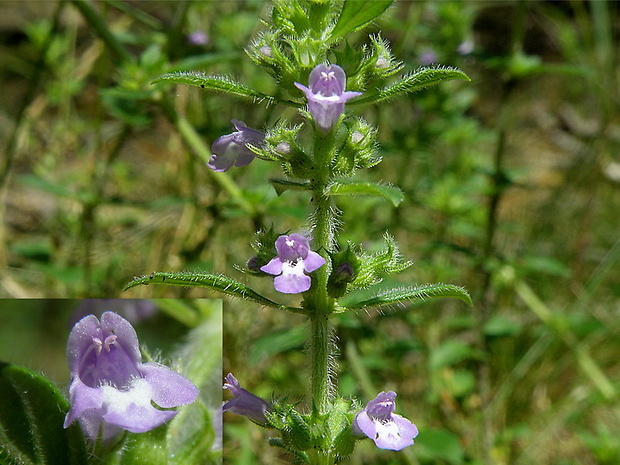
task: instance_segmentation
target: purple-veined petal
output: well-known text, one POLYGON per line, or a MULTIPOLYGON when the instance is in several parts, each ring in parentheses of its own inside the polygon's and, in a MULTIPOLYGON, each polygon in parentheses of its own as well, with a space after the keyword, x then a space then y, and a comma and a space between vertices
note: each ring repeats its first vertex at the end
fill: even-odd
POLYGON ((158 410, 151 404, 152 394, 152 387, 146 379, 141 378, 135 380, 129 390, 123 391, 107 386, 102 387, 104 394, 104 401, 107 408, 102 418, 106 422, 118 426, 131 432, 138 433, 148 431, 157 427, 174 417, 177 413, 176 411, 162 410, 158 410))
POLYGON ((77 372, 82 354, 93 344, 93 338, 97 338, 102 339, 102 334, 99 320, 93 315, 89 315, 82 319, 74 325, 69 337, 67 345, 67 357, 69 368, 71 372, 77 372))
POLYGON ((151 387, 151 391, 152 399, 158 407, 169 408, 192 403, 198 395, 198 388, 186 378, 167 367, 162 365, 151 363, 146 363, 141 366, 140 370, 144 377, 151 387))
POLYGON ((69 394, 71 407, 65 418, 63 427, 66 428, 78 418, 83 415, 84 412, 90 410, 99 410, 103 407, 104 401, 104 396, 102 390, 99 388, 93 388, 83 384, 78 378, 71 383, 69 394))
POLYGON ((277 291, 288 294, 295 294, 307 291, 311 286, 311 278, 303 273, 303 268, 304 270, 303 261, 299 260, 296 264, 292 265, 286 262, 282 268, 282 274, 278 276, 274 279, 274 286, 277 291))
POLYGON ((138 338, 134 328, 128 321, 116 313, 108 311, 102 314, 101 319, 101 326, 104 338, 110 335, 116 336, 116 343, 122 347, 125 353, 129 358, 132 363, 136 364, 140 362, 141 358, 138 338))
POLYGON ((304 268, 306 272, 310 272, 314 271, 322 266, 326 263, 325 259, 317 253, 313 251, 309 251, 307 257, 303 260, 304 268))
POLYGON ((267 264, 261 267, 260 269, 264 272, 273 275, 278 275, 282 273, 283 266, 283 262, 281 261, 279 257, 275 257, 267 264))
POLYGON ((267 424, 265 413, 269 408, 269 404, 259 397, 242 388, 236 378, 230 372, 225 379, 226 381, 222 387, 229 390, 233 396, 233 399, 229 400, 222 405, 222 410, 245 416, 261 424, 267 424))

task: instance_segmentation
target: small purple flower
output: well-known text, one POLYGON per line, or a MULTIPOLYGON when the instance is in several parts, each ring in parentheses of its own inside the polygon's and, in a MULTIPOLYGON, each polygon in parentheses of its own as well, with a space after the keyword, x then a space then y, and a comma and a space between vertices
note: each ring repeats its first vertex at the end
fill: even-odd
POLYGON ((200 46, 205 45, 209 43, 209 37, 206 32, 199 30, 190 33, 187 37, 188 44, 200 46))
POLYGON ((245 416, 258 423, 264 425, 268 424, 265 412, 269 410, 269 404, 259 397, 242 388, 236 378, 230 373, 225 378, 226 382, 222 387, 231 391, 234 398, 224 403, 222 411, 229 411, 236 414, 245 416))
POLYGON ((238 167, 246 166, 253 161, 255 155, 248 147, 248 145, 260 146, 263 142, 265 136, 263 132, 247 127, 242 121, 234 120, 230 120, 236 129, 233 133, 219 137, 216 141, 214 141, 211 148, 213 153, 207 166, 217 172, 223 172, 228 170, 234 165, 238 167))
POLYGON ((153 404, 166 409, 194 402, 199 391, 189 380, 165 366, 154 363, 141 363, 141 359, 136 332, 129 322, 114 312, 104 312, 100 321, 93 315, 86 316, 73 327, 67 343, 67 357, 72 379, 69 392, 71 406, 64 423, 65 429, 77 419, 87 437, 94 441, 100 436, 104 444, 112 443, 123 430, 138 433, 154 429, 175 416, 177 412, 155 408, 153 404))
POLYGON ((397 414, 393 413, 395 409, 395 400, 396 394, 392 391, 379 393, 376 398, 368 402, 365 408, 356 414, 352 426, 353 435, 360 436, 365 435, 373 440, 377 447, 384 449, 399 450, 414 444, 413 440, 418 434, 418 430, 416 426, 407 419, 397 414))
POLYGON ((438 59, 437 54, 434 50, 427 48, 419 55, 418 60, 421 65, 426 66, 433 64, 431 63, 436 63, 438 59))
POLYGON ((261 271, 277 276, 274 280, 274 286, 277 291, 289 294, 295 294, 307 291, 311 285, 311 278, 303 272, 310 273, 325 264, 325 259, 317 253, 310 250, 308 239, 298 234, 292 234, 290 235, 283 235, 278 238, 275 245, 278 255, 267 264, 261 267, 261 271))
POLYGON ((329 130, 338 120, 340 116, 344 111, 344 104, 351 98, 361 95, 361 92, 345 91, 346 85, 346 76, 344 70, 340 67, 336 65, 318 65, 311 72, 309 76, 309 88, 303 85, 295 82, 295 86, 304 92, 308 100, 308 109, 317 125, 324 131, 329 130))

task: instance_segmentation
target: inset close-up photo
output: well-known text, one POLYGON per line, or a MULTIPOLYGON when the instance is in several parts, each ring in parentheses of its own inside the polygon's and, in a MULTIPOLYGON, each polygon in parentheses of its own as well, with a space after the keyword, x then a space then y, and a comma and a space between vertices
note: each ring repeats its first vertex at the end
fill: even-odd
POLYGON ((187 464, 221 464, 222 420, 221 416, 222 326, 222 300, 54 299, 0 299, 0 391, 3 405, 0 411, 0 463, 7 464, 187 464))

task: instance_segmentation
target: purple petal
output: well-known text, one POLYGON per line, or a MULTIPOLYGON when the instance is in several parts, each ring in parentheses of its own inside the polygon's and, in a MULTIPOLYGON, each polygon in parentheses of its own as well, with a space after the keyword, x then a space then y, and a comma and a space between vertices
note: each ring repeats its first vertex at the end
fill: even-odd
POLYGON ((192 403, 198 395, 198 388, 186 378, 165 366, 151 363, 141 365, 140 370, 144 376, 145 380, 150 384, 152 391, 152 399, 159 407, 168 408, 192 403))
POLYGON ((274 257, 268 264, 261 267, 260 269, 264 272, 273 275, 278 275, 282 273, 283 263, 280 259, 279 257, 274 257))
POLYGON ((374 419, 384 420, 388 420, 394 411, 395 409, 395 401, 396 393, 392 391, 386 392, 380 392, 373 400, 369 401, 365 409, 370 417, 374 419))
POLYGON ((299 89, 305 94, 307 99, 313 98, 314 94, 311 89, 310 89, 302 84, 295 82, 294 81, 294 85, 299 89))
POLYGON ((326 261, 322 256, 317 253, 313 251, 309 251, 307 257, 303 260, 305 272, 311 272, 319 268, 324 265, 326 261))
POLYGON ((248 165, 254 160, 255 156, 256 155, 248 150, 248 153, 240 153, 234 164, 234 166, 239 167, 243 167, 248 165))
POLYGON ((352 428, 354 434, 359 435, 362 433, 372 439, 374 438, 376 433, 375 422, 367 415, 366 410, 362 410, 356 413, 352 428))
POLYGON ((292 262, 306 258, 309 250, 309 243, 306 237, 294 233, 289 235, 283 235, 278 238, 275 244, 279 259, 285 262, 292 262))
POLYGON ((147 380, 143 379, 137 379, 129 390, 125 391, 121 391, 109 386, 104 386, 101 388, 104 392, 105 404, 107 408, 106 413, 102 417, 105 422, 118 426, 131 432, 138 433, 148 431, 157 427, 174 417, 177 413, 176 411, 162 410, 158 410, 151 404, 152 392, 151 386, 147 380))
POLYGON ((267 424, 265 413, 269 408, 269 404, 259 397, 242 388, 237 380, 230 372, 226 377, 226 382, 223 387, 231 392, 233 398, 222 405, 222 410, 245 416, 253 420, 263 424, 267 424))
POLYGON ((396 414, 394 414, 391 421, 383 422, 375 420, 376 427, 374 440, 377 447, 384 449, 395 450, 397 451, 414 444, 413 438, 417 436, 418 432, 416 427, 412 423, 396 414))
POLYGON ((133 364, 139 363, 141 359, 141 355, 139 349, 139 343, 137 335, 132 325, 125 319, 113 312, 104 312, 101 318, 101 327, 103 332, 103 336, 114 335, 117 337, 117 342, 123 349, 125 353, 133 364))
POLYGON ((107 423, 102 420, 101 412, 94 410, 84 412, 78 419, 79 424, 86 437, 93 441, 100 440, 103 444, 108 445, 112 444, 119 438, 123 431, 121 427, 107 423))
POLYGON ((213 154, 207 164, 209 168, 216 172, 224 172, 230 169, 233 165, 235 161, 234 157, 230 154, 227 156, 223 155, 219 155, 213 154))
POLYGON ((362 93, 361 92, 353 91, 345 91, 340 97, 340 102, 342 103, 346 103, 349 99, 362 95, 362 93))
POLYGON ((215 154, 219 155, 223 155, 227 150, 230 145, 234 142, 234 134, 229 134, 221 136, 212 143, 211 147, 211 151, 215 154))
POLYGON ((84 414, 85 411, 90 410, 98 410, 102 408, 104 400, 103 393, 100 388, 93 388, 86 385, 78 379, 74 379, 70 387, 69 394, 71 407, 65 418, 63 427, 66 428, 76 419, 84 414))
POLYGON ((93 338, 103 339, 99 320, 93 315, 89 315, 75 324, 70 333, 67 345, 67 356, 69 368, 72 373, 78 372, 79 365, 82 355, 93 344, 93 338))
POLYGON ((311 278, 303 273, 303 262, 299 261, 296 265, 291 265, 287 263, 284 263, 282 269, 282 274, 274 279, 274 286, 277 291, 288 294, 295 294, 307 291, 311 286, 311 278))
POLYGON ((344 70, 340 67, 336 65, 332 65, 328 67, 324 65, 317 65, 311 72, 309 76, 309 86, 312 90, 314 94, 320 94, 326 97, 334 95, 341 95, 346 87, 346 76, 344 70))

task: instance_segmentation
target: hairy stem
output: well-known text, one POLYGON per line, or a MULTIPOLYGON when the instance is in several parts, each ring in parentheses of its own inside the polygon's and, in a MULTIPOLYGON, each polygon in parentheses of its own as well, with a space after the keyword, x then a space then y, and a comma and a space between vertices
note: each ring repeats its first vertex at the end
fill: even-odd
POLYGON ((325 134, 318 129, 315 133, 314 155, 315 167, 315 178, 310 180, 313 185, 313 199, 315 207, 312 217, 313 248, 326 259, 326 264, 313 273, 313 287, 304 300, 304 306, 307 310, 311 321, 311 330, 309 347, 311 362, 311 387, 313 407, 314 412, 321 415, 327 412, 332 391, 333 393, 332 378, 330 373, 331 361, 331 339, 329 331, 329 315, 334 311, 334 301, 329 296, 327 290, 328 277, 331 270, 330 258, 328 252, 332 251, 334 241, 333 236, 336 222, 334 210, 331 206, 329 197, 325 195, 325 187, 331 179, 330 162, 333 155, 334 135, 333 130, 325 134))

